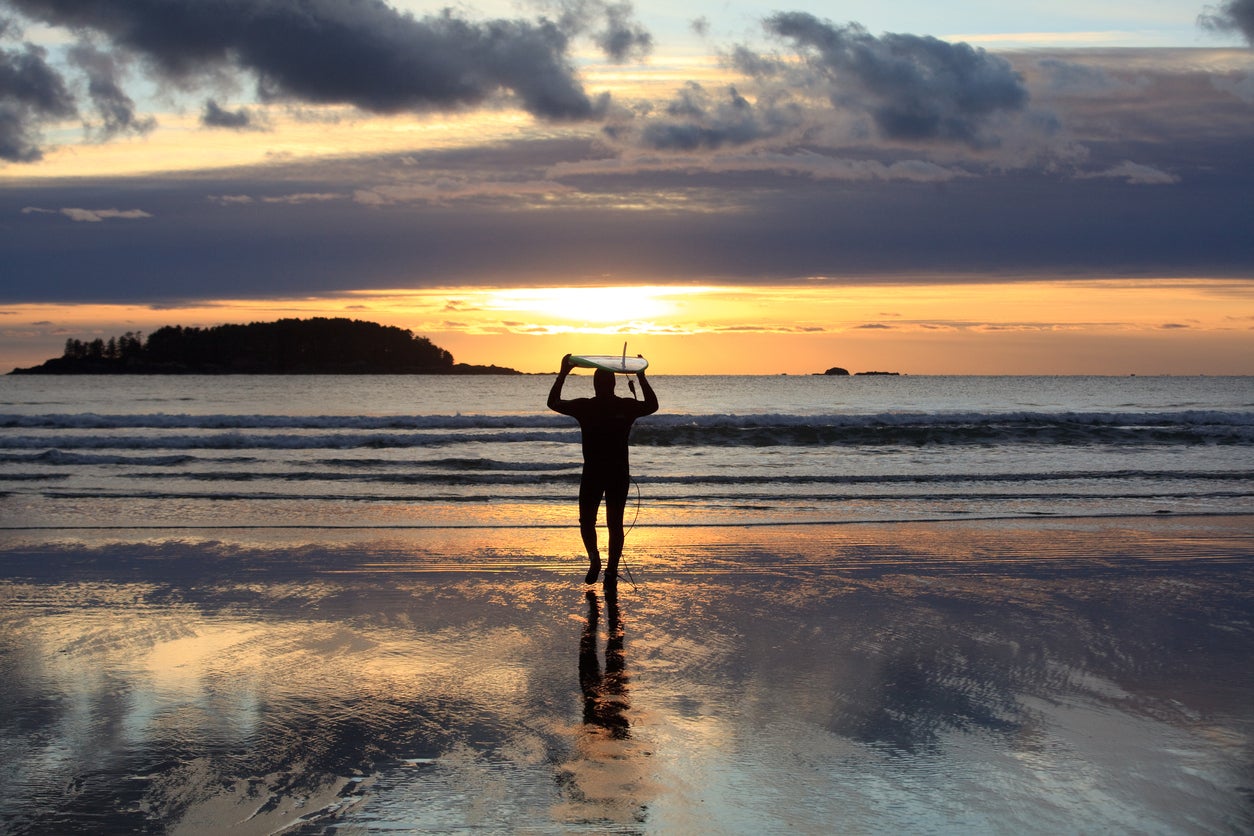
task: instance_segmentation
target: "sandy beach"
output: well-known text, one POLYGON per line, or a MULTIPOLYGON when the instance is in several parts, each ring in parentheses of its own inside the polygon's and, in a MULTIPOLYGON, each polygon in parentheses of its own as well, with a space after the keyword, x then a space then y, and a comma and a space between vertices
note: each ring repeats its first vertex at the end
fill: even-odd
POLYGON ((642 528, 631 534, 626 558, 633 574, 610 596, 582 585, 573 530, 205 530, 170 540, 153 531, 6 532, 0 553, 0 668, 3 672, 0 825, 6 832, 337 833, 414 832, 1032 832, 1240 833, 1254 825, 1254 530, 1248 517, 743 528, 642 528))

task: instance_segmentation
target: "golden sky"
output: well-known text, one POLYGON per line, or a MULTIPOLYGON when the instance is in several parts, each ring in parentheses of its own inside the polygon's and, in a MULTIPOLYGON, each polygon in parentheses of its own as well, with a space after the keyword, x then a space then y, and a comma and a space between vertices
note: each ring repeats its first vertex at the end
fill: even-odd
POLYGON ((163 308, 135 305, 22 305, 7 311, 4 363, 30 366, 58 353, 65 338, 117 335, 129 330, 145 332, 165 324, 209 326, 229 321, 261 321, 283 317, 344 316, 404 327, 451 351, 459 362, 505 365, 527 372, 552 372, 563 353, 617 353, 646 354, 656 374, 809 374, 840 366, 855 372, 873 370, 925 374, 1250 374, 1250 294, 1245 282, 1185 279, 1169 283, 1126 280, 998 283, 745 287, 723 286, 646 286, 539 288, 448 288, 425 291, 363 291, 340 297, 267 300, 223 300, 212 305, 163 308))

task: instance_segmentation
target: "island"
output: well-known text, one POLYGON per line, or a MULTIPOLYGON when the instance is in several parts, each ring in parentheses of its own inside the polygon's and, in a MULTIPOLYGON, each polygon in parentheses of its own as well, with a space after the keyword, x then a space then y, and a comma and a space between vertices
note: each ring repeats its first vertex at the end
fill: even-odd
POLYGON ((221 325, 210 327, 163 326, 145 337, 132 331, 119 337, 97 338, 89 342, 68 338, 63 355, 33 367, 15 369, 9 374, 440 374, 445 375, 522 374, 512 368, 456 363, 451 353, 402 328, 360 320, 321 317, 308 319, 282 319, 275 322, 221 325))
MULTIPOLYGON (((850 376, 850 372, 846 369, 841 367, 833 367, 821 373, 815 373, 815 376, 850 376)), ((874 371, 857 372, 857 376, 899 376, 900 372, 874 371)))

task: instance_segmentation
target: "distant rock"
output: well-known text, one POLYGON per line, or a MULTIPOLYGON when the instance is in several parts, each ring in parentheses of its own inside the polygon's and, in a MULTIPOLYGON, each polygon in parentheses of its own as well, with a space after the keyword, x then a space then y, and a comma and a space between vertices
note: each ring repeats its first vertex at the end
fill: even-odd
MULTIPOLYGON (((846 369, 839 367, 832 367, 821 374, 815 373, 815 376, 850 376, 851 373, 846 369)), ((874 371, 856 372, 856 376, 900 376, 900 372, 874 371)))

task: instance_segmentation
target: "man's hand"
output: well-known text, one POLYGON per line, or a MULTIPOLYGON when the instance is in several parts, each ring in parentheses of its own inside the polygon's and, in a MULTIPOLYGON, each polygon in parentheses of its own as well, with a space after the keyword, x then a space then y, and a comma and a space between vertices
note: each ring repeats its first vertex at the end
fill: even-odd
POLYGON ((568 374, 573 367, 570 359, 572 354, 567 353, 562 359, 560 373, 563 374, 568 374))

